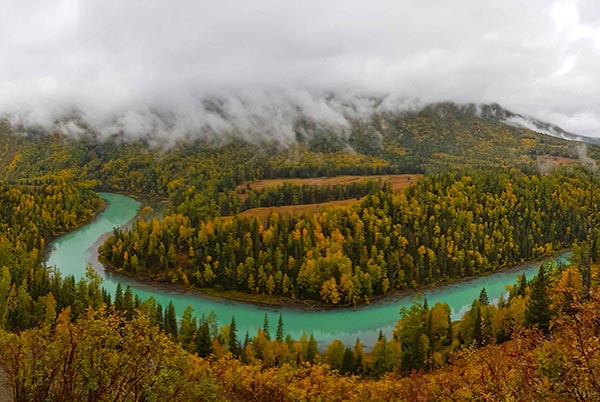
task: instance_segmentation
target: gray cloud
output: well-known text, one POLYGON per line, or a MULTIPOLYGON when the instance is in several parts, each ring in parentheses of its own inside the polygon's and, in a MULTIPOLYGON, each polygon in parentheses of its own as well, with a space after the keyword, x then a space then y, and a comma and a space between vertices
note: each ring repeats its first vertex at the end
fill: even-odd
MULTIPOLYGON (((600 5, 596 0, 518 1, 442 0, 370 1, 243 1, 85 0, 5 0, 0 3, 0 113, 9 114, 14 122, 56 127, 56 119, 75 111, 102 134, 122 130, 135 137, 145 137, 149 131, 163 134, 172 140, 210 133, 235 133, 250 137, 258 135, 285 141, 293 138, 292 120, 304 114, 330 126, 345 127, 344 112, 367 114, 375 106, 366 98, 355 94, 391 94, 382 107, 394 110, 434 101, 497 102, 510 109, 554 123, 579 134, 600 136, 600 5), (220 103, 218 114, 206 99, 220 103)), ((60 130, 77 133, 77 126, 61 122, 60 130)))

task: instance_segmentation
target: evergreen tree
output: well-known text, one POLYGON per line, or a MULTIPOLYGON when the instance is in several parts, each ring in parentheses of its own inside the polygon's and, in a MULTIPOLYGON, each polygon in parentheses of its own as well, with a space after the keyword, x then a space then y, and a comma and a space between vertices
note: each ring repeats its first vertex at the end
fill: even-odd
POLYGON ((263 327, 263 332, 267 340, 271 340, 269 328, 269 324, 268 315, 267 313, 264 314, 263 327))
POLYGON ((237 336, 237 328, 235 320, 235 319, 232 315, 232 318, 229 329, 229 332, 228 347, 232 354, 237 358, 240 354, 240 345, 237 336))
POLYGON ((537 275, 531 283, 531 289, 525 311, 525 324, 531 327, 535 326, 544 332, 548 332, 551 315, 549 308, 550 304, 550 298, 547 293, 547 279, 544 265, 541 265, 537 275))
POLYGON ((128 285, 124 294, 123 299, 123 310, 125 311, 125 315, 128 319, 132 319, 133 315, 134 315, 135 305, 133 294, 131 289, 129 285, 128 285))
POLYGON ((123 293, 121 283, 118 283, 117 286, 115 293, 115 299, 114 306, 117 311, 123 311, 124 309, 124 304, 123 293))
POLYGON ((165 314, 165 331, 169 334, 176 338, 177 338, 178 334, 178 327, 176 314, 174 306, 172 301, 170 301, 167 310, 165 314))
POLYGON ((193 309, 191 306, 187 306, 185 310, 181 319, 179 335, 180 342, 186 350, 192 350, 196 346, 192 346, 194 338, 196 334, 197 330, 197 326, 196 319, 193 315, 193 309))
POLYGON ((452 344, 453 338, 453 327, 451 315, 449 313, 448 318, 448 324, 446 336, 445 335, 443 345, 447 346, 452 344))
POLYGON ((353 351, 353 352, 355 363, 354 373, 358 374, 362 374, 364 370, 363 364, 364 358, 363 344, 361 342, 359 338, 357 338, 353 351))
MULTIPOLYGON (((334 339, 327 347, 323 353, 321 361, 327 364, 329 364, 332 369, 335 370, 341 371, 344 361, 344 356, 346 347, 344 345, 340 340, 334 339)), ((350 370, 352 365, 350 364, 350 370)))
POLYGON ((111 301, 111 294, 104 288, 102 288, 102 293, 103 303, 108 306, 110 306, 112 302, 111 301))
POLYGON ((479 296, 479 302, 481 306, 485 306, 489 305, 489 299, 485 287, 481 289, 479 296))
POLYGON ((165 324, 163 311, 161 303, 157 303, 154 312, 155 310, 155 319, 156 323, 161 331, 165 329, 165 324))
POLYGON ((244 349, 249 345, 251 341, 250 338, 249 333, 250 332, 246 331, 243 344, 242 347, 244 349))
POLYGON ((432 332, 433 324, 433 315, 431 311, 427 311, 425 318, 425 333, 424 331, 425 337, 421 340, 426 339, 428 344, 426 355, 425 366, 430 367, 433 361, 433 349, 432 345, 434 337, 432 332))
POLYGON ((483 334, 481 308, 477 299, 472 305, 471 313, 474 317, 473 322, 473 337, 472 342, 477 346, 481 346, 483 343, 483 334))
POLYGON ((318 346, 313 334, 312 333, 309 339, 307 347, 305 360, 309 362, 314 362, 316 357, 318 353, 318 346))
POLYGON ((500 309, 507 307, 508 305, 505 298, 504 294, 501 294, 498 300, 497 306, 499 310, 500 309))
POLYGON ((526 289, 527 285, 527 280, 525 274, 521 274, 517 279, 517 281, 515 285, 511 290, 509 296, 509 300, 515 297, 520 296, 522 297, 525 296, 526 289))
POLYGON ((377 378, 381 376, 387 372, 391 371, 392 365, 388 358, 388 343, 386 337, 382 335, 375 344, 371 353, 372 365, 370 374, 374 377, 377 378))
POLYGON ((195 352, 201 357, 208 357, 213 352, 209 326, 207 320, 202 320, 197 332, 195 340, 195 352))
POLYGON ((344 353, 342 363, 340 370, 341 375, 342 374, 347 374, 354 373, 355 371, 355 364, 356 364, 353 352, 349 347, 346 347, 344 353))
POLYGON ((401 348, 401 368, 402 372, 406 373, 414 369, 424 369, 429 347, 429 339, 425 333, 429 314, 427 304, 415 302, 409 309, 403 307, 400 312, 401 318, 397 325, 395 336, 400 342, 401 348))
POLYGON ((283 341, 284 335, 284 326, 282 316, 280 312, 279 316, 277 329, 276 336, 276 340, 280 342, 283 341))

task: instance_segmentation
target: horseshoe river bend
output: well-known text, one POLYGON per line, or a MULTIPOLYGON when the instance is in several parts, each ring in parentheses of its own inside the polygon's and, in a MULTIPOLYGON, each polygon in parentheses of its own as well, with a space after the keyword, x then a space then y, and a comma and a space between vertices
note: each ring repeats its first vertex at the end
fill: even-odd
MULTIPOLYGON (((63 275, 73 275, 77 280, 85 276, 86 265, 90 263, 103 279, 103 285, 113 296, 119 281, 124 290, 127 285, 143 300, 152 296, 165 307, 172 300, 179 315, 189 304, 197 317, 213 311, 217 316, 221 325, 226 324, 235 316, 239 335, 248 331, 252 336, 263 322, 265 313, 269 315, 270 326, 275 327, 279 314, 282 314, 286 332, 298 340, 302 333, 313 334, 321 347, 336 338, 351 346, 358 337, 368 348, 374 344, 380 331, 387 335, 391 334, 402 306, 410 306, 417 294, 376 302, 356 309, 346 308, 313 311, 294 308, 272 307, 207 297, 192 291, 181 291, 153 286, 107 272, 98 260, 97 249, 114 228, 124 226, 135 217, 140 207, 140 202, 126 196, 109 193, 99 193, 108 206, 90 223, 53 241, 49 246, 49 253, 46 265, 57 267, 63 275)), ((495 302, 505 291, 505 286, 513 283, 522 272, 530 279, 537 271, 540 261, 525 264, 481 277, 421 291, 431 307, 438 301, 448 303, 452 310, 452 319, 459 319, 479 294, 484 286, 490 299, 495 302)), ((557 256, 559 260, 567 258, 568 252, 557 256)))

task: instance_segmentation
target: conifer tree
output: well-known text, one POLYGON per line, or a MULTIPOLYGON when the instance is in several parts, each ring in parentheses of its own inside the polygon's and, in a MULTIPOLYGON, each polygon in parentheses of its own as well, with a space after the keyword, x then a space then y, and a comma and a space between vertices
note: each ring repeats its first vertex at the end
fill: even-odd
POLYGON ((525 313, 525 321, 527 326, 535 326, 544 332, 548 332, 551 315, 549 308, 551 302, 546 290, 548 284, 544 265, 541 265, 537 275, 531 283, 531 291, 527 303, 525 313))
POLYGON ((282 316, 280 312, 279 316, 277 329, 276 336, 276 340, 280 342, 283 341, 284 335, 284 326, 282 316))
POLYGON ((355 361, 355 364, 354 373, 358 374, 362 374, 364 370, 363 364, 364 358, 363 344, 361 342, 359 338, 357 338, 357 339, 354 346, 353 353, 355 361))
POLYGON ((309 339, 306 354, 306 358, 305 360, 309 362, 314 362, 316 357, 318 353, 318 346, 313 334, 312 333, 309 339))
POLYGON ((244 341, 242 347, 244 349, 249 345, 251 341, 250 340, 249 332, 247 331, 246 330, 244 341))
POLYGON ((414 369, 420 369, 424 368, 429 348, 429 339, 425 332, 426 330, 429 313, 427 303, 414 302, 410 308, 403 307, 400 312, 401 318, 397 325, 394 335, 399 341, 401 345, 401 368, 402 372, 406 373, 414 369))
POLYGON ((269 326, 268 314, 266 313, 264 314, 263 327, 263 331, 266 339, 270 341, 271 339, 270 335, 269 326))
POLYGON ((112 304, 111 299, 111 294, 104 288, 103 287, 101 291, 102 293, 103 303, 107 305, 108 306, 112 304))
POLYGON ((374 346, 371 353, 372 365, 370 373, 373 377, 377 378, 381 376, 387 372, 391 370, 391 365, 387 358, 388 352, 387 354, 388 343, 385 335, 381 334, 374 346))
POLYGON ((448 318, 448 324, 446 336, 445 336, 443 344, 447 346, 447 345, 451 345, 453 340, 453 327, 451 315, 449 313, 448 318))
POLYGON ((483 287, 480 292, 479 297, 479 302, 481 306, 485 306, 489 305, 489 299, 485 287, 483 287))
POLYGON ((213 352, 209 326, 207 321, 203 320, 200 325, 197 332, 195 339, 195 352, 201 357, 207 357, 213 352))
POLYGON ((165 324, 163 310, 162 305, 159 303, 156 304, 155 315, 155 319, 156 323, 161 331, 165 329, 165 324))
POLYGON ((132 319, 134 312, 135 308, 135 304, 133 294, 131 289, 129 285, 128 285, 124 294, 123 299, 123 310, 125 311, 125 315, 128 319, 132 319))
POLYGON ((181 319, 179 335, 180 342, 186 350, 192 350, 196 347, 192 345, 193 341, 197 331, 197 326, 196 319, 193 315, 193 309, 191 306, 187 306, 185 310, 181 319))
POLYGON ((509 296, 509 300, 515 297, 520 296, 525 296, 525 293, 527 285, 527 280, 525 274, 521 274, 517 279, 517 281, 515 285, 511 290, 509 296))
POLYGON ((229 329, 229 332, 228 347, 231 353, 236 357, 240 356, 240 346, 239 342, 237 338, 237 328, 235 320, 235 319, 232 315, 232 318, 229 329))
POLYGON ((473 326, 473 343, 477 346, 481 346, 483 343, 483 334, 481 309, 478 300, 473 302, 472 309, 472 316, 474 313, 473 326))
POLYGON ((122 287, 120 283, 118 283, 116 288, 115 295, 115 299, 114 306, 117 311, 121 311, 124 310, 124 304, 122 287))
POLYGON ((176 338, 178 335, 178 327, 175 309, 172 301, 170 301, 166 312, 165 313, 165 331, 169 334, 176 338))
POLYGON ((344 353, 342 363, 340 370, 341 375, 342 374, 347 374, 354 373, 355 371, 355 360, 353 352, 349 347, 346 347, 344 353))

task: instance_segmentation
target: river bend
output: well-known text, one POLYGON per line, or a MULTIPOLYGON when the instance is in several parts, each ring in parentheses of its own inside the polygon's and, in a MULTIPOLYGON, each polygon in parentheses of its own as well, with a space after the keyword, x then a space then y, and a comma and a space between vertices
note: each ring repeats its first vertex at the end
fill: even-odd
MULTIPOLYGON (((179 316, 189 304, 197 317, 214 310, 222 326, 230 322, 231 317, 235 316, 239 334, 242 338, 247 330, 252 336, 262 324, 265 312, 269 314, 271 328, 276 328, 279 312, 283 316, 285 331, 298 340, 303 332, 313 333, 321 347, 336 337, 351 346, 358 337, 368 347, 373 346, 381 329, 385 335, 390 335, 399 316, 400 308, 411 304, 415 296, 409 296, 399 299, 386 301, 355 309, 343 309, 320 311, 305 311, 289 308, 272 308, 239 302, 209 298, 190 292, 179 292, 142 284, 130 279, 108 273, 98 261, 97 249, 114 227, 123 227, 135 217, 140 207, 140 202, 126 196, 109 193, 99 193, 108 205, 93 222, 59 238, 50 244, 47 266, 55 266, 65 275, 74 275, 76 280, 84 277, 86 265, 90 263, 104 279, 103 285, 113 296, 118 282, 124 289, 128 284, 142 300, 152 296, 165 307, 172 300, 179 316)), ((525 273, 529 279, 536 273, 539 266, 537 262, 482 277, 422 292, 432 307, 437 301, 448 303, 452 310, 452 319, 460 319, 484 286, 490 299, 495 300, 506 291, 506 285, 513 284, 518 274, 525 273)), ((565 252, 558 259, 567 258, 565 252)))

